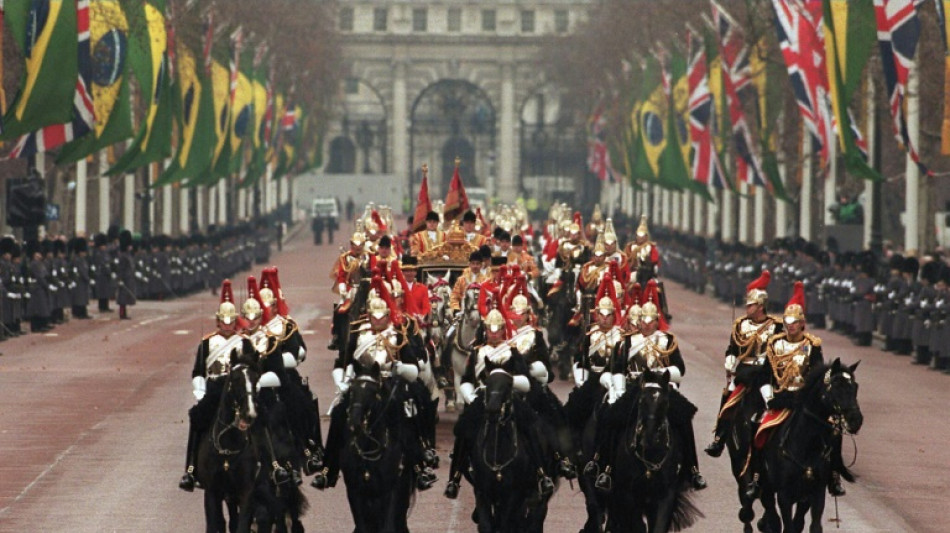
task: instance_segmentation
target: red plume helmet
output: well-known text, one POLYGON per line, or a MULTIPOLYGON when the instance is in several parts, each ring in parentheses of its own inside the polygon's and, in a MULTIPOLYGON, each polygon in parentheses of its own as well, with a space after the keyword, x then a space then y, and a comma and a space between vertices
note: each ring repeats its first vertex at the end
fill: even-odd
POLYGON ((278 270, 276 266, 272 266, 264 269, 262 273, 262 287, 266 287, 271 289, 277 302, 277 306, 278 314, 285 317, 289 316, 289 307, 283 295, 279 280, 278 270))
POLYGON ((804 283, 797 280, 794 284, 792 297, 787 304, 784 313, 784 322, 791 323, 805 319, 805 304, 804 283))
POLYGON ((643 291, 641 285, 638 283, 634 283, 628 293, 629 302, 627 306, 629 307, 635 305, 642 305, 643 301, 643 291))
POLYGON ((219 306, 216 314, 216 318, 226 324, 230 324, 234 321, 238 321, 239 317, 234 299, 232 285, 230 279, 226 279, 222 282, 219 306))
POLYGON ((247 276, 247 285, 248 299, 253 299, 257 301, 261 308, 262 324, 267 324, 271 319, 269 307, 264 305, 263 301, 260 294, 256 278, 252 275, 247 276))
POLYGON ((746 290, 746 305, 759 304, 764 305, 768 299, 767 288, 771 279, 771 273, 767 270, 763 270, 762 274, 758 278, 747 285, 746 290))
POLYGON ((655 278, 649 280, 642 296, 644 301, 643 306, 642 316, 651 316, 653 311, 655 310, 656 317, 659 331, 667 331, 669 327, 663 312, 660 307, 659 289, 655 278), (650 303, 654 309, 648 310, 645 306, 650 303))
POLYGON ((233 290, 231 281, 229 279, 225 279, 222 283, 220 301, 219 303, 223 303, 228 302, 234 304, 233 290))
POLYGON ((383 234, 387 233, 387 227, 383 221, 378 211, 374 209, 371 213, 371 217, 377 226, 379 232, 383 234))

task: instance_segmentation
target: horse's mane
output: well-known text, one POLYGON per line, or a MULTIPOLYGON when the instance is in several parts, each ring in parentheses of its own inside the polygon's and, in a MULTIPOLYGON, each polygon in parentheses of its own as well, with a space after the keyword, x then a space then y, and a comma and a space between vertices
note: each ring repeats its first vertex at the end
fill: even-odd
POLYGON ((824 377, 827 372, 832 369, 834 363, 830 363, 811 368, 805 378, 805 383, 800 392, 796 397, 795 401, 796 405, 804 403, 809 399, 817 397, 816 391, 820 389, 824 384, 824 377))

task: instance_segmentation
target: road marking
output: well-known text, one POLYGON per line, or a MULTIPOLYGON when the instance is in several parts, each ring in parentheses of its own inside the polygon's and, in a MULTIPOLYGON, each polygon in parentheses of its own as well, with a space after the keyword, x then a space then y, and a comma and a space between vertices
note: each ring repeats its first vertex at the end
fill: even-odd
POLYGON ((50 332, 43 335, 46 337, 57 337, 60 335, 57 333, 50 332))
MULTIPOLYGON (((32 488, 35 485, 58 465, 64 458, 70 454, 77 444, 73 444, 63 452, 59 454, 53 462, 20 492, 8 506, 0 509, 0 518, 11 509, 13 505, 20 501, 32 488)), ((85 436, 85 432, 81 435, 80 439, 85 436)))
POLYGON ((175 335, 188 335, 192 332, 189 330, 176 330, 172 332, 175 335))
POLYGON ((461 506, 458 497, 452 501, 452 507, 449 524, 448 528, 447 533, 456 533, 459 525, 458 517, 461 506))
POLYGON ((160 315, 156 317, 144 320, 138 323, 138 325, 147 325, 156 322, 164 320, 170 317, 170 315, 164 314, 165 315, 160 315))

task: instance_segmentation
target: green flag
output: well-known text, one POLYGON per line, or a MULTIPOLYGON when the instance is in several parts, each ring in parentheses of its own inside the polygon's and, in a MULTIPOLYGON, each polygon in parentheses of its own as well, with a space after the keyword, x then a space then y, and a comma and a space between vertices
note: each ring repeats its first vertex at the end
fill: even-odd
POLYGON ((780 176, 776 151, 775 126, 782 104, 782 88, 778 82, 783 76, 782 65, 774 62, 770 63, 766 60, 767 42, 763 37, 752 49, 749 58, 749 72, 752 86, 756 89, 756 116, 762 168, 765 178, 769 180, 771 190, 776 199, 787 202, 792 202, 786 192, 780 176))
POLYGON ((172 81, 169 75, 165 10, 165 0, 147 0, 138 15, 131 18, 139 24, 133 23, 132 35, 135 36, 129 46, 129 60, 140 87, 141 93, 148 103, 145 118, 135 139, 130 147, 106 174, 113 175, 129 171, 163 159, 171 155, 171 138, 175 101, 172 81))
POLYGON ((823 0, 826 62, 833 110, 837 123, 840 150, 847 170, 864 178, 876 181, 882 179, 881 175, 867 164, 867 156, 858 143, 858 134, 852 122, 849 110, 851 99, 860 84, 863 70, 877 39, 875 12, 872 0, 823 0))
POLYGON ((268 104, 268 93, 266 87, 266 78, 262 68, 258 68, 255 77, 252 82, 253 98, 253 128, 251 132, 251 158, 240 186, 247 187, 254 185, 264 174, 266 166, 267 140, 264 132, 266 128, 265 115, 268 104))
POLYGON ((691 150, 688 127, 689 113, 689 82, 686 74, 687 60, 674 48, 670 58, 671 91, 666 124, 666 146, 660 158, 660 167, 661 181, 666 184, 665 187, 674 190, 687 190, 695 192, 708 201, 713 201, 706 186, 692 179, 690 173, 691 150))
POLYGON ((660 79, 660 68, 655 58, 650 57, 646 59, 647 64, 640 87, 641 93, 638 105, 636 109, 636 124, 637 138, 635 142, 635 153, 632 177, 637 180, 655 181, 659 175, 659 157, 665 145, 664 120, 667 103, 660 79))
POLYGON ((78 77, 78 55, 77 12, 74 0, 7 0, 3 5, 4 17, 15 42, 19 45, 24 57, 23 72, 17 94, 3 118, 3 128, 0 140, 10 140, 52 124, 67 124, 72 121, 74 96, 78 77))
MULTIPOLYGON (((128 69, 128 48, 130 37, 129 25, 124 8, 117 0, 98 0, 90 3, 89 13, 90 21, 90 48, 93 71, 91 90, 96 118, 94 135, 86 135, 63 146, 56 160, 57 164, 67 164, 75 162, 111 145, 132 137, 131 111, 128 69)), ((142 9, 139 0, 137 9, 142 9)))
POLYGON ((178 151, 171 164, 153 186, 155 187, 184 180, 193 181, 202 181, 209 173, 214 153, 215 144, 214 133, 214 115, 212 89, 210 81, 204 74, 204 68, 199 64, 195 55, 187 46, 178 45, 177 52, 178 95, 179 99, 177 107, 181 126, 181 132, 178 151))

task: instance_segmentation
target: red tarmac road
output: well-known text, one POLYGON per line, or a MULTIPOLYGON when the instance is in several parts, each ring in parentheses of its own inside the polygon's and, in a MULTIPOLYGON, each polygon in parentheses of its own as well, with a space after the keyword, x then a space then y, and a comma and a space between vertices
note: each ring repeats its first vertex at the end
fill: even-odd
MULTIPOLYGON (((140 303, 131 310, 132 321, 119 321, 113 312, 88 321, 74 320, 44 335, 27 335, 0 343, 0 531, 106 531, 141 532, 202 531, 204 526, 202 493, 184 493, 176 487, 183 468, 187 410, 192 404, 190 374, 196 346, 203 334, 213 329, 217 299, 206 293, 179 300, 140 303)), ((950 377, 911 365, 906 359, 871 348, 856 348, 843 336, 815 330, 824 339, 825 358, 841 357, 846 363, 863 360, 857 375, 865 424, 855 441, 858 453, 854 469, 860 478, 838 502, 842 532, 944 532, 950 469, 950 428, 945 409, 950 403, 950 377)), ((328 351, 329 315, 334 298, 328 273, 339 245, 314 246, 308 232, 300 231, 271 261, 280 267, 281 282, 310 352, 301 369, 319 394, 322 406, 330 405, 332 354, 328 351)), ((676 333, 688 367, 682 392, 701 408, 695 421, 700 448, 708 441, 723 383, 722 357, 734 311, 710 298, 694 294, 670 283, 668 288, 676 333)), ((438 486, 418 495, 408 523, 413 532, 475 531, 469 517, 475 503, 470 485, 464 485, 458 501, 443 498, 454 415, 443 414, 439 428, 438 450, 443 460, 438 486)), ((695 495, 695 502, 705 515, 692 530, 705 532, 738 531, 738 504, 727 458, 711 459, 700 452, 701 467, 710 487, 695 495)), ((312 506, 303 522, 309 531, 345 532, 353 529, 343 485, 324 493, 311 489, 308 478, 303 488, 312 506)), ((582 494, 563 482, 552 502, 546 529, 555 532, 576 532, 586 520, 582 494)), ((834 502, 830 501, 824 517, 826 530, 833 531, 834 502)), ((557 381, 555 391, 566 400, 569 384, 557 381)), ((856 452, 846 440, 846 461, 856 452)))

